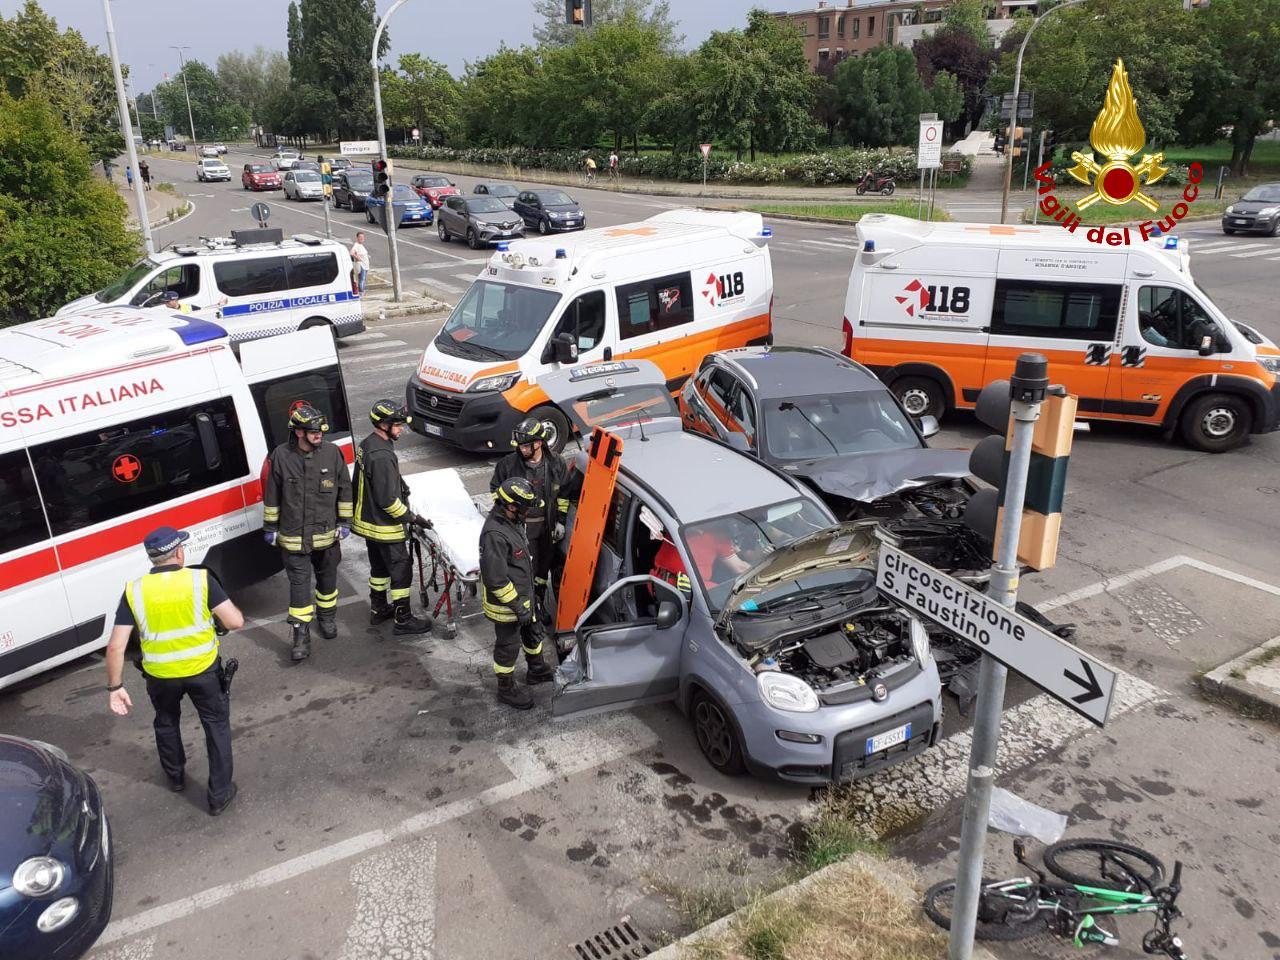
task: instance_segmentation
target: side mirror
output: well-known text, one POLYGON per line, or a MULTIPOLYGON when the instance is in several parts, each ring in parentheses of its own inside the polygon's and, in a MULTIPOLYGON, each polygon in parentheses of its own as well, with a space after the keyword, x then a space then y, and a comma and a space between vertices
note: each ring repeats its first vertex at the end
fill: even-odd
POLYGON ((554 356, 557 363, 568 364, 576 362, 578 358, 578 345, 573 336, 567 332, 562 332, 553 338, 554 356))
POLYGON ((1204 356, 1211 356, 1215 351, 1214 337, 1208 335, 1202 336, 1198 351, 1199 355, 1204 356))
POLYGON ((726 441, 729 445, 740 452, 750 453, 751 447, 745 435, 739 432, 732 432, 727 435, 726 441))
POLYGON ((922 436, 926 439, 934 436, 940 432, 940 427, 936 417, 930 415, 926 415, 917 419, 917 422, 920 428, 922 436))
POLYGON ((666 630, 676 625, 681 619, 681 609, 679 604, 672 600, 664 600, 659 603, 656 620, 656 626, 658 630, 666 630))

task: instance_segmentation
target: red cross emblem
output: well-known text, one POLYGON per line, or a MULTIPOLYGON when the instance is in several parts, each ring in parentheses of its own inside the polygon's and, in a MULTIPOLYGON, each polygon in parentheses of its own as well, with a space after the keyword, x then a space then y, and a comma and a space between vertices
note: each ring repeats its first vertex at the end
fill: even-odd
POLYGON ((132 455, 127 454, 117 457, 113 464, 112 471, 114 478, 120 483, 132 483, 138 478, 142 469, 140 461, 132 455))

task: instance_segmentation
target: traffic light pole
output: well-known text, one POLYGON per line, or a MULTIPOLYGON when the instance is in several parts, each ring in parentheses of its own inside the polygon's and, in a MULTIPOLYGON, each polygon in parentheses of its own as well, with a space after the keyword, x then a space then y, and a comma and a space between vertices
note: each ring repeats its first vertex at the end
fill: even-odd
MULTIPOLYGON (((981 658, 957 878, 948 953, 949 960, 971 960, 987 831, 1008 669, 986 653, 981 658)), ((1006 480, 996 562, 992 566, 987 595, 1012 611, 1016 605, 1019 574, 1018 551, 1034 431, 1048 384, 1046 359, 1039 354, 1023 354, 1018 358, 1010 384, 1010 410, 1014 422, 1006 480)))
MULTIPOLYGON (((1039 141, 1037 165, 1037 169, 1043 164, 1047 130, 1042 129, 1040 134, 1039 141)), ((1033 200, 1032 206, 1033 212, 1033 224, 1038 223, 1038 203, 1033 200)), ((1025 189, 1025 176, 1024 178, 1024 191, 1025 189)))
MULTIPOLYGON (((381 158, 388 161, 383 109, 380 86, 380 76, 378 48, 389 19, 408 0, 397 0, 383 16, 377 27, 373 40, 371 58, 378 139, 381 158)), ((384 220, 388 243, 394 301, 400 302, 402 298, 402 289, 396 237, 397 219, 394 206, 394 180, 388 183, 388 193, 385 200, 384 220)))

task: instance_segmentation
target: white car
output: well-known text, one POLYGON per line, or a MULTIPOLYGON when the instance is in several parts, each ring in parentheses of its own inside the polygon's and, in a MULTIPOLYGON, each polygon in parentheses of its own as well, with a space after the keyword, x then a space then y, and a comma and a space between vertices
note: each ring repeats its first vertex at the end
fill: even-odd
POLYGON ((325 196, 321 175, 315 171, 307 170, 288 170, 283 179, 283 187, 285 198, 292 200, 323 200, 325 196))
POLYGON ((272 158, 272 163, 278 171, 284 171, 292 169, 300 160, 299 154, 295 151, 281 149, 272 158))
POLYGON ((219 152, 216 146, 210 145, 206 145, 199 148, 199 157, 219 158, 219 152))
POLYGON ((215 181, 230 181, 232 176, 226 164, 216 157, 211 159, 202 157, 197 164, 197 179, 204 182, 215 181))
POLYGON ((223 144, 219 143, 212 145, 212 148, 219 156, 224 155, 228 152, 228 148, 223 144))

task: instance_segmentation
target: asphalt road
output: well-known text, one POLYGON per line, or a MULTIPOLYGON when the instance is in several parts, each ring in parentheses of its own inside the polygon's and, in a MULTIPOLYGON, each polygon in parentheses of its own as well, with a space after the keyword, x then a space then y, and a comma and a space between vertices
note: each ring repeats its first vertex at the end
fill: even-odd
MULTIPOLYGON (((230 813, 214 821, 201 811, 203 761, 197 725, 186 722, 194 785, 183 798, 169 796, 156 764, 145 707, 124 721, 107 715, 100 660, 91 658, 0 696, 0 729, 56 742, 93 773, 105 790, 118 852, 116 918, 94 956, 119 960, 235 955, 247 958, 575 958, 573 945, 629 915, 650 942, 680 922, 661 890, 707 886, 736 889, 781 870, 813 805, 805 789, 717 775, 703 762, 682 715, 663 706, 552 725, 543 687, 536 710, 520 716, 493 706, 488 673, 490 635, 482 620, 466 619, 459 638, 398 643, 365 625, 363 546, 351 540, 344 562, 340 635, 300 668, 288 665, 283 584, 278 577, 238 598, 253 623, 225 647, 242 660, 233 704, 239 798, 230 813)), ((1024 582, 1021 594, 1079 625, 1076 642, 1122 671, 1122 695, 1105 731, 1089 727, 1013 677, 1000 783, 1071 817, 1070 833, 1123 836, 1189 862, 1187 943, 1205 959, 1272 955, 1280 917, 1274 898, 1280 867, 1274 730, 1197 700, 1191 676, 1279 634, 1280 435, 1265 436, 1225 456, 1199 454, 1138 428, 1104 426, 1076 436, 1059 565, 1024 582)), ((969 723, 948 700, 947 740, 925 760, 863 784, 859 796, 867 825, 894 828, 895 844, 934 877, 951 871, 969 723)), ((780 342, 837 345, 852 245, 847 228, 774 222, 775 330, 780 342)), ((1214 225, 1195 225, 1179 233, 1193 240, 1194 275, 1228 313, 1278 338, 1280 240, 1221 236, 1214 225)), ((397 396, 437 323, 407 318, 381 323, 341 347, 355 417, 380 395, 397 396)), ((448 301, 457 297, 484 258, 423 231, 402 233, 404 272, 448 301)), ((188 184, 195 213, 156 232, 162 244, 249 226, 250 195, 228 184, 188 184)), ((402 441, 407 470, 457 466, 473 493, 486 489, 491 462, 445 449, 413 434, 402 441)), ((594 226, 631 221, 677 204, 668 199, 574 189, 594 226)), ((322 208, 271 198, 273 223, 290 232, 323 230, 322 208)), ((953 417, 937 443, 968 448, 985 433, 970 418, 953 417)), ((158 158, 151 165, 160 179, 194 178, 192 164, 158 158)), ((341 210, 332 215, 334 236, 351 238, 363 219, 341 210)), ((368 244, 378 267, 386 254, 375 229, 368 244)))

